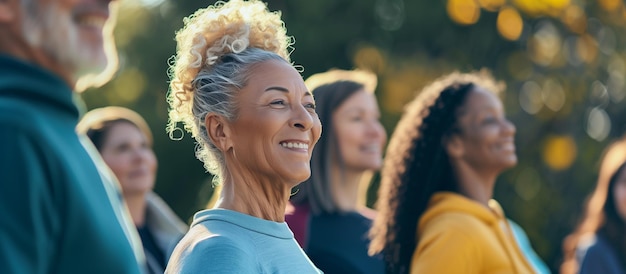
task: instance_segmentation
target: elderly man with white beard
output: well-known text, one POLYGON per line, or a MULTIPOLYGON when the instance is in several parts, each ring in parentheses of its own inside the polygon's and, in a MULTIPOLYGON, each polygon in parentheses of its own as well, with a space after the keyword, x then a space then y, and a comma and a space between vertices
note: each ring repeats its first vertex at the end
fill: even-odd
POLYGON ((89 141, 75 134, 75 127, 79 118, 79 111, 73 100, 77 92, 89 86, 87 77, 113 71, 117 65, 117 58, 111 38, 115 6, 111 0, 0 0, 0 265, 0 273, 141 273, 144 259, 138 237, 128 217, 128 211, 120 199, 117 181, 98 169, 99 156, 90 152, 89 141))

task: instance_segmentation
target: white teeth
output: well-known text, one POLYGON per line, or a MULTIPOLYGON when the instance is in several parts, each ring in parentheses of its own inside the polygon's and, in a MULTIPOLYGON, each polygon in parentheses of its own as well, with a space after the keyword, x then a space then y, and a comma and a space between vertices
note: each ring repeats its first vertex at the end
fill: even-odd
POLYGON ((362 147, 364 151, 373 152, 378 152, 380 150, 380 146, 376 144, 372 144, 370 145, 366 145, 362 147))
POLYGON ((289 142, 285 143, 284 142, 280 144, 280 145, 287 148, 295 148, 304 149, 308 149, 308 144, 302 143, 289 142))

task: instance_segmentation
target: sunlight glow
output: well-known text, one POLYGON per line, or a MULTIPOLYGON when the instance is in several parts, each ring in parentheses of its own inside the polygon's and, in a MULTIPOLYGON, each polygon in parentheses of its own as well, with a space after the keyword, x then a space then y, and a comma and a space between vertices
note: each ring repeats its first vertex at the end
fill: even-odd
POLYGON ((549 79, 544 82, 542 92, 542 98, 545 105, 550 109, 555 112, 559 111, 564 105, 566 100, 566 95, 564 90, 561 84, 557 80, 553 79, 549 79))
POLYGON ((537 83, 533 81, 527 81, 522 87, 519 94, 519 103, 523 110, 530 114, 535 114, 539 112, 543 106, 542 95, 541 87, 537 83))
POLYGON ((597 80, 592 83, 591 88, 589 95, 590 96, 589 100, 590 104, 594 107, 599 107, 603 108, 609 105, 609 100, 610 100, 607 88, 603 83, 597 80))
POLYGON ((598 0, 599 5, 605 10, 608 11, 612 11, 616 10, 622 6, 623 5, 621 0, 598 0))
POLYGON ((563 9, 567 8, 570 4, 570 0, 512 0, 516 7, 523 11, 527 14, 533 16, 540 16, 547 15, 555 17, 559 15, 563 9))
POLYGON ((478 2, 482 8, 483 8, 490 11, 496 11, 500 9, 506 2, 506 0, 478 0, 478 2))
POLYGON ((611 127, 611 121, 607 113, 602 109, 597 107, 590 110, 588 114, 587 124, 586 131, 589 136, 594 139, 598 141, 602 141, 606 139, 610 133, 611 127))
POLYGON ((475 24, 478 20, 480 16, 480 8, 477 3, 473 0, 448 0, 447 5, 447 11, 450 18, 455 22, 462 25, 470 25, 475 24))
POLYGON ((547 66, 551 64, 561 49, 561 42, 562 40, 559 31, 554 24, 548 21, 544 21, 536 25, 537 30, 528 41, 528 51, 531 58, 535 63, 543 66, 547 66))
POLYGON ((575 33, 580 34, 585 33, 587 26, 587 22, 586 15, 584 11, 581 7, 576 5, 572 5, 565 9, 561 18, 562 21, 569 30, 575 33))
POLYGON ((523 30, 524 24, 520 15, 517 10, 511 7, 504 7, 499 13, 497 19, 497 28, 500 34, 505 38, 509 40, 513 41, 517 40, 520 36, 523 30))
POLYGON ((543 160, 551 169, 556 170, 563 170, 571 166, 576 157, 577 153, 577 148, 573 138, 567 134, 562 136, 549 136, 546 140, 543 150, 543 160))

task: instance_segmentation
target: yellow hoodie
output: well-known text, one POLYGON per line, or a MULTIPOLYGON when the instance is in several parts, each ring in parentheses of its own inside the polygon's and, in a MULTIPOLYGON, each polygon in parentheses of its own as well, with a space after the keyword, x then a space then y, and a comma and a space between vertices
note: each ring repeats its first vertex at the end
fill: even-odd
POLYGON ((433 195, 425 212, 419 220, 417 234, 418 244, 412 258, 410 273, 431 273, 435 274, 444 273, 448 274, 465 273, 535 273, 517 245, 507 221, 499 204, 494 200, 489 201, 489 208, 461 195, 450 192, 438 192, 433 195))

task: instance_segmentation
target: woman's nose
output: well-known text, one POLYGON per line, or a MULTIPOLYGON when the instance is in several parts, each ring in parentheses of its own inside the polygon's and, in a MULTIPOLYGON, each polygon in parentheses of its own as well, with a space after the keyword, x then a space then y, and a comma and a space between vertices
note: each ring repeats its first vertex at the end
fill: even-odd
POLYGON ((510 133, 508 134, 514 135, 516 132, 516 128, 515 126, 510 120, 506 119, 504 121, 504 128, 505 132, 510 133))
POLYGON ((302 129, 303 130, 308 130, 312 128, 315 122, 313 115, 303 106, 300 106, 293 111, 293 115, 291 121, 291 126, 302 129))
POLYGON ((386 133, 381 123, 376 119, 377 120, 372 120, 368 123, 367 128, 367 134, 374 137, 378 137, 384 139, 386 139, 386 133))

